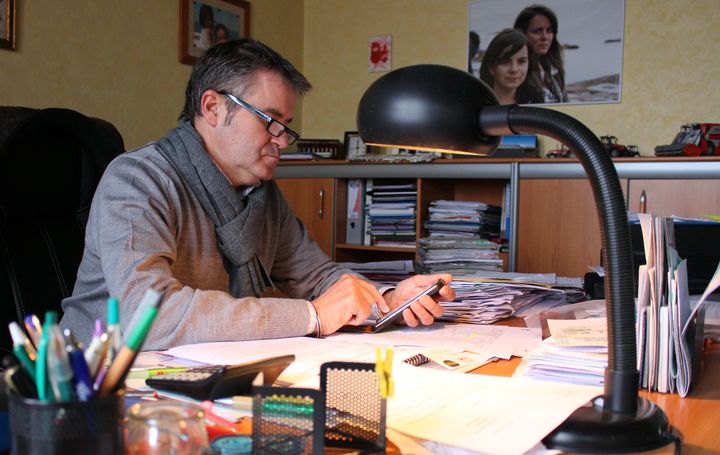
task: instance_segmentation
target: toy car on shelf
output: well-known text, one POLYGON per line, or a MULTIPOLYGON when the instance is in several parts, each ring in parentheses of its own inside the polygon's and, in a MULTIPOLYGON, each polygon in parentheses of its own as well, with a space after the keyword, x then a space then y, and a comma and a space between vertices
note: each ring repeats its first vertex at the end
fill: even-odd
POLYGON ((671 144, 655 146, 655 156, 681 156, 720 155, 720 124, 714 123, 694 123, 681 126, 681 130, 675 137, 671 144))
POLYGON ((558 144, 558 148, 550 150, 546 153, 546 158, 558 158, 575 157, 574 153, 570 150, 567 146, 558 144))
POLYGON ((617 137, 610 135, 600 136, 600 140, 602 143, 605 149, 610 155, 612 157, 635 157, 639 156, 639 148, 635 145, 627 145, 618 144, 618 140, 617 137))

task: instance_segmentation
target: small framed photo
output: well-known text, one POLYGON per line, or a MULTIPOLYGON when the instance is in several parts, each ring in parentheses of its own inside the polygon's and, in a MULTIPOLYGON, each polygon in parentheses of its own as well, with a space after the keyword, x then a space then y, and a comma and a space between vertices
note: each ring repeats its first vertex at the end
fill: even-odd
POLYGON ((367 146, 362 140, 358 132, 354 131, 348 131, 344 133, 344 143, 345 159, 349 160, 360 159, 366 155, 367 151, 367 146))
POLYGON ((16 50, 16 0, 0 0, 0 49, 16 50))
POLYGON ((180 63, 193 64, 209 47, 230 40, 249 37, 250 17, 250 2, 243 0, 180 0, 180 63))

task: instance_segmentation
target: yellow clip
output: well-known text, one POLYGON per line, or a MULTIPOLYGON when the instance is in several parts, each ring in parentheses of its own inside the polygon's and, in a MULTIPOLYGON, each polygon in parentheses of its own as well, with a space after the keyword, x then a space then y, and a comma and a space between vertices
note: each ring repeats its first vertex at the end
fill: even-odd
POLYGON ((393 352, 392 347, 387 348, 385 355, 383 359, 383 353, 381 347, 376 347, 376 372, 378 376, 379 389, 381 397, 382 398, 392 397, 394 393, 394 382, 392 378, 392 374, 393 352))

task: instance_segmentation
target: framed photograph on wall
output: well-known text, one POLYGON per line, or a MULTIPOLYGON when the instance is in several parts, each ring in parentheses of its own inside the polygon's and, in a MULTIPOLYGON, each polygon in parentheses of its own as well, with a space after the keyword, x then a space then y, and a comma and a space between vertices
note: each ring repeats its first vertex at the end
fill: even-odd
POLYGON ((249 37, 250 17, 250 3, 244 0, 180 0, 180 63, 193 64, 210 47, 228 40, 249 37))
POLYGON ((0 0, 0 49, 16 50, 16 0, 0 0))
POLYGON ((344 143, 345 159, 350 160, 359 159, 366 155, 367 151, 367 146, 362 140, 358 132, 356 131, 346 131, 344 134, 344 143))
POLYGON ((494 89, 501 104, 531 104, 562 103, 571 104, 616 103, 621 101, 622 62, 623 58, 625 0, 490 0, 475 0, 469 3, 468 44, 468 57, 467 70, 481 79, 494 89), (516 68, 511 71, 507 62, 517 62, 516 68))

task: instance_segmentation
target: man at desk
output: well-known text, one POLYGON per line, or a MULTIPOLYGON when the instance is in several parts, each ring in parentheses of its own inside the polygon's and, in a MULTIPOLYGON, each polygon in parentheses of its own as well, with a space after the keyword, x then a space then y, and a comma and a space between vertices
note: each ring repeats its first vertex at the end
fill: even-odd
MULTIPOLYGON (((121 327, 125 330, 146 289, 167 289, 161 312, 144 344, 144 349, 162 349, 186 343, 272 338, 333 333, 345 324, 358 325, 372 313, 387 312, 441 278, 447 283, 453 278, 449 275, 417 275, 382 294, 374 284, 333 263, 309 236, 303 224, 295 217, 272 177, 282 149, 295 141, 299 135, 287 126, 292 121, 297 98, 312 88, 308 81, 292 64, 262 43, 246 39, 224 43, 209 49, 195 65, 187 86, 185 103, 179 125, 158 141, 118 157, 109 165, 96 191, 87 225, 85 249, 72 296, 63 301, 64 316, 60 326, 71 329, 79 340, 89 342, 94 320, 105 319, 107 298, 114 295, 121 301, 121 327), (269 287, 277 287, 290 298, 260 297, 269 287)), ((423 297, 402 314, 406 325, 431 324, 444 310, 433 298, 423 297)), ((440 298, 454 299, 453 289, 445 285, 440 292, 440 298)))

